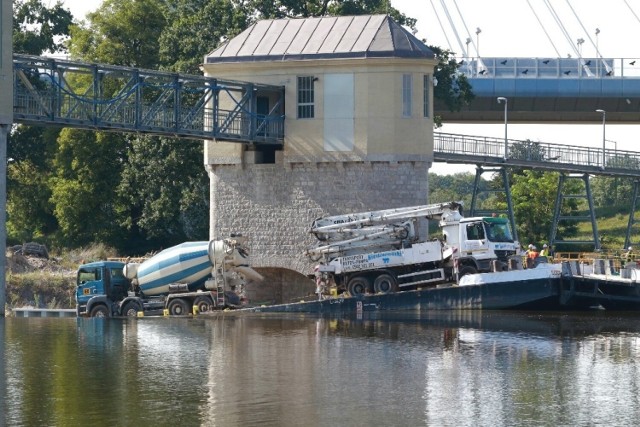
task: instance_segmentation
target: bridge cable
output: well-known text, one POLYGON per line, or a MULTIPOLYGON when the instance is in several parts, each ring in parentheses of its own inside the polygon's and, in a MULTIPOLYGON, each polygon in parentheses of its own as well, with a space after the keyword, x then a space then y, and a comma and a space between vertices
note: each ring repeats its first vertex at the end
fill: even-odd
MULTIPOLYGON (((611 68, 607 62, 602 57, 598 48, 598 45, 595 44, 589 33, 582 23, 578 15, 569 2, 569 0, 566 0, 568 6, 571 11, 582 28, 592 46, 596 49, 596 55, 602 63, 607 71, 607 73, 611 72, 611 68)), ((593 76, 593 74, 586 64, 583 59, 582 61, 582 66, 585 67, 585 71, 590 75, 593 76)), ((581 60, 583 55, 580 55, 581 60)))
POLYGON ((433 0, 430 0, 431 5, 434 11, 434 13, 439 24, 443 34, 446 40, 448 47, 450 51, 453 51, 453 47, 449 39, 446 31, 443 25, 439 15, 433 2, 433 0))
POLYGON ((476 65, 476 71, 479 71, 481 69, 485 69, 484 64, 482 64, 479 55, 478 48, 475 43, 473 38, 472 38, 463 16, 457 3, 457 0, 453 0, 453 4, 455 5, 457 11, 464 28, 467 34, 467 39, 471 44, 476 52, 477 59, 478 63, 476 65))
POLYGON ((556 22, 566 39, 576 55, 580 58, 581 57, 580 53, 574 45, 571 38, 563 24, 552 5, 551 6, 550 0, 544 0, 545 5, 546 4, 547 8, 556 22))
MULTIPOLYGON (((583 24, 579 17, 570 3, 569 0, 566 0, 567 5, 568 5, 575 17, 584 32, 592 45, 596 48, 596 53, 598 57, 601 57, 598 52, 598 48, 590 36, 589 33, 583 24)), ((580 52, 580 58, 581 64, 584 70, 588 76, 592 77, 594 76, 589 67, 586 63, 582 57, 580 52)), ((605 61, 603 63, 608 72, 610 71, 605 61)))
POLYGON ((558 50, 554 43, 552 38, 551 38, 544 25, 540 19, 532 5, 531 6, 530 0, 527 0, 527 2, 534 15, 548 39, 556 53, 559 59, 561 55, 558 50))
POLYGON ((463 53, 465 58, 469 58, 468 53, 460 39, 459 35, 452 20, 447 7, 444 1, 445 0, 441 0, 441 4, 444 10, 450 25, 455 35, 461 50, 463 53))
POLYGON ((627 6, 638 22, 640 23, 640 19, 637 14, 636 14, 628 3, 627 0, 623 0, 624 2, 627 6))

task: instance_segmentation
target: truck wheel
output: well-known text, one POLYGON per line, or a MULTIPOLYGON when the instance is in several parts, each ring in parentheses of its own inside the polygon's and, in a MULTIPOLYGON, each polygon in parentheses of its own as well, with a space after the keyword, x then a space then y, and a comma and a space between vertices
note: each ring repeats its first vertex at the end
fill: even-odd
POLYGON ((364 276, 357 276, 349 280, 348 287, 348 291, 352 296, 364 294, 370 290, 371 286, 369 279, 364 276))
POLYGON ((373 285, 375 293, 391 293, 397 291, 397 283, 394 277, 390 274, 385 273, 379 275, 374 281, 373 285))
POLYGON ((176 298, 171 300, 168 304, 168 308, 170 315, 177 315, 175 316, 185 315, 189 314, 189 306, 185 300, 178 298, 176 298))
POLYGON ((203 313, 208 312, 213 310, 213 305, 212 301, 210 297, 200 296, 196 298, 194 302, 194 306, 197 306, 198 310, 199 313, 203 313))
POLYGON ((460 278, 468 274, 475 274, 478 272, 477 271, 474 267, 470 266, 463 266, 459 271, 459 276, 460 278))
POLYGON ((139 304, 134 301, 130 301, 125 304, 122 311, 122 315, 128 317, 137 317, 138 310, 139 311, 141 311, 139 304))
POLYGON ((105 305, 101 304, 94 306, 89 313, 90 317, 94 317, 103 318, 109 317, 109 310, 105 305))

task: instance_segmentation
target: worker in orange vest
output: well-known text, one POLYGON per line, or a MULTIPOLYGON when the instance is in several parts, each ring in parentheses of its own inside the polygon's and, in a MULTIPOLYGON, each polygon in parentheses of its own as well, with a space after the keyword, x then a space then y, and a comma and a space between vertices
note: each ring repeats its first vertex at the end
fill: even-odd
POLYGON ((527 268, 533 268, 535 260, 539 255, 539 253, 535 245, 530 245, 530 247, 528 251, 527 252, 527 268))

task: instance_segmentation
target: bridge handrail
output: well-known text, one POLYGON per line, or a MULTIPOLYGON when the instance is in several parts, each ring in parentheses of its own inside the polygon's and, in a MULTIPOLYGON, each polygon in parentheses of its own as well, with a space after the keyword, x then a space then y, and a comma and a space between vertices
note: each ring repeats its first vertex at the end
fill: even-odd
MULTIPOLYGON (((507 139, 507 156, 505 156, 505 140, 500 138, 464 135, 459 134, 434 132, 434 154, 463 156, 468 157, 464 163, 477 163, 479 159, 488 157, 505 158, 509 161, 515 160, 519 161, 558 164, 568 164, 601 168, 603 164, 603 148, 579 147, 560 144, 526 140, 507 139)), ((633 151, 614 149, 604 149, 604 168, 614 169, 618 171, 640 171, 640 154, 633 151)))
POLYGON ((525 57, 518 58, 512 57, 482 57, 480 58, 458 58, 459 72, 470 78, 562 78, 580 79, 640 77, 640 58, 606 58, 584 57, 575 58, 525 57))

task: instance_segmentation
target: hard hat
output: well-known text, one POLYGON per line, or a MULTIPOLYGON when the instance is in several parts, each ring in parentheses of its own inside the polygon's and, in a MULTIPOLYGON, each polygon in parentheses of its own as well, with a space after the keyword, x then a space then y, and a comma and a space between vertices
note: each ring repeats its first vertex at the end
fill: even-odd
POLYGON ((533 249, 534 247, 534 245, 533 244, 529 244, 528 247, 529 249, 533 249))
POLYGON ((537 250, 536 246, 532 245, 532 249, 535 250, 537 250))
POLYGON ((628 250, 631 251, 632 249, 631 245, 630 247, 629 245, 628 250))
POLYGON ((549 246, 547 244, 543 244, 543 248, 547 248, 549 246))

